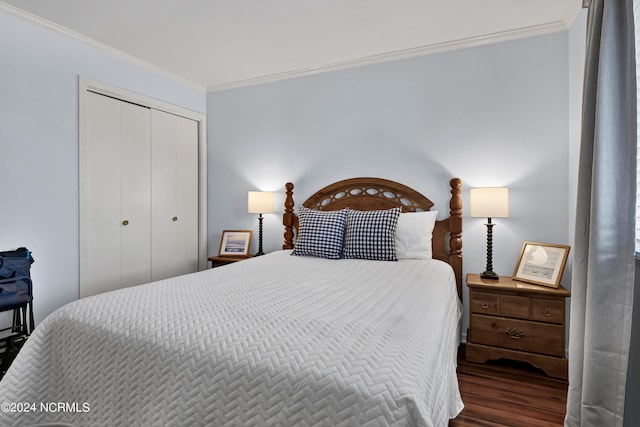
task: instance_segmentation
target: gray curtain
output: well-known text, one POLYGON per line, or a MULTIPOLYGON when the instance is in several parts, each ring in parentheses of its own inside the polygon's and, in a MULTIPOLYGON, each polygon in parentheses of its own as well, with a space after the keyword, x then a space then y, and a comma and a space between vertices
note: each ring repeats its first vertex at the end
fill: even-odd
POLYGON ((588 14, 586 56, 575 238, 573 267, 569 348, 569 385, 565 426, 611 427, 623 425, 635 271, 634 246, 636 183, 636 95, 633 8, 632 0, 591 0, 588 14))

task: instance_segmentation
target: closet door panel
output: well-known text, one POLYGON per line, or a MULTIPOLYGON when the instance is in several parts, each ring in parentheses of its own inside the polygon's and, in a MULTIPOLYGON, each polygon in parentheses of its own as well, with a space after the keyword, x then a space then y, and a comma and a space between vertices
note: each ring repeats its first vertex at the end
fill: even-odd
POLYGON ((151 110, 152 148, 151 162, 152 238, 152 279, 156 280, 197 271, 198 251, 198 156, 197 122, 157 110, 151 110))
POLYGON ((151 213, 152 233, 151 240, 152 280, 160 280, 173 275, 175 261, 173 255, 176 244, 176 234, 172 219, 175 215, 174 208, 176 204, 176 185, 177 175, 175 133, 175 123, 173 115, 152 109, 151 120, 152 138, 153 142, 151 160, 151 184, 152 204, 151 213))
POLYGON ((176 157, 178 174, 177 181, 177 196, 176 215, 179 221, 175 222, 177 235, 176 267, 178 274, 183 274, 198 271, 198 228, 199 198, 198 175, 199 171, 198 164, 198 125, 196 121, 177 116, 177 128, 179 149, 176 157))
POLYGON ((121 226, 119 222, 120 214, 120 102, 101 95, 89 93, 87 98, 86 113, 86 142, 82 148, 85 161, 83 166, 85 178, 81 184, 81 194, 83 239, 80 256, 84 258, 82 262, 80 296, 84 297, 106 291, 120 285, 120 236, 121 226))
POLYGON ((85 136, 81 150, 83 161, 81 165, 81 239, 81 277, 80 296, 84 297, 150 281, 150 146, 149 109, 101 95, 88 92, 86 110, 85 136))
POLYGON ((121 184, 120 188, 121 206, 121 224, 126 221, 128 225, 121 225, 121 248, 120 252, 121 272, 121 286, 126 287, 149 282, 151 278, 151 232, 150 217, 151 201, 150 152, 151 148, 150 121, 150 109, 127 103, 121 102, 121 184))

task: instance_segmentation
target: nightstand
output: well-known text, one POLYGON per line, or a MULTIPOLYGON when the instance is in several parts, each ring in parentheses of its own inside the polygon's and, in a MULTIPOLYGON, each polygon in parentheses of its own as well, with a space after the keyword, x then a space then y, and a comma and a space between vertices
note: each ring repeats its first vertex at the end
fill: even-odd
POLYGON ((501 358, 527 362, 544 371, 550 376, 566 379, 568 375, 568 363, 565 354, 565 299, 570 296, 570 292, 560 285, 557 289, 516 281, 509 277, 500 276, 499 280, 482 279, 479 274, 468 274, 466 278, 469 295, 470 322, 467 339, 466 356, 467 361, 480 363, 501 358))
POLYGON ((247 256, 212 256, 207 259, 211 262, 211 268, 214 268, 225 265, 244 260, 251 258, 251 254, 247 256))

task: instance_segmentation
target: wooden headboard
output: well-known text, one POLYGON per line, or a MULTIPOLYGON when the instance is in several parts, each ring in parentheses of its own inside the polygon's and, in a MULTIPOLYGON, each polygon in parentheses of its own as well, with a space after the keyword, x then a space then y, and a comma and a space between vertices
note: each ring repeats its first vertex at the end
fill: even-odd
MULTIPOLYGON (((347 207, 359 210, 370 210, 387 209, 400 206, 404 212, 428 211, 434 206, 433 202, 423 195, 411 188, 393 181, 377 178, 353 178, 334 183, 323 188, 307 199, 302 205, 307 208, 321 210, 337 210, 347 207)), ((450 180, 451 198, 449 204, 449 217, 436 222, 432 237, 433 258, 447 262, 452 266, 456 278, 458 294, 462 299, 462 200, 460 195, 462 183, 458 177, 450 180)), ((294 212, 293 183, 287 183, 284 207, 283 223, 285 228, 283 249, 292 249, 294 244, 294 237, 298 227, 298 219, 294 212)))

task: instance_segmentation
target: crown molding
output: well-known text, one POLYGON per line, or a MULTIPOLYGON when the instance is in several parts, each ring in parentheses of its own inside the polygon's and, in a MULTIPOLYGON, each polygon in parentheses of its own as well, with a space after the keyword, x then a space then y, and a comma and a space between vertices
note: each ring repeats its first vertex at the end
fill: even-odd
POLYGON ((312 67, 278 73, 209 86, 206 89, 207 93, 255 85, 273 82, 282 80, 369 65, 414 57, 443 52, 481 46, 495 43, 549 34, 568 30, 567 20, 527 27, 457 40, 439 43, 401 50, 344 61, 316 67, 312 67))
POLYGON ((513 40, 565 31, 571 26, 581 7, 581 0, 574 0, 571 4, 565 18, 561 21, 461 39, 390 52, 314 67, 310 67, 235 81, 205 86, 196 83, 105 44, 6 3, 0 1, 0 10, 96 49, 104 53, 128 63, 161 75, 207 93, 249 86, 346 69, 426 55, 513 40))
POLYGON ((564 22, 569 29, 572 26, 576 18, 583 8, 585 8, 585 2, 588 2, 588 0, 573 0, 569 5, 566 12, 564 22))
POLYGON ((180 76, 174 74, 164 69, 114 48, 103 43, 74 31, 6 3, 0 1, 0 10, 61 35, 72 39, 132 65, 134 65, 155 73, 160 74, 166 77, 180 82, 198 90, 205 92, 205 86, 195 83, 180 76))

